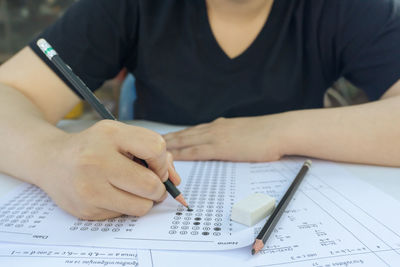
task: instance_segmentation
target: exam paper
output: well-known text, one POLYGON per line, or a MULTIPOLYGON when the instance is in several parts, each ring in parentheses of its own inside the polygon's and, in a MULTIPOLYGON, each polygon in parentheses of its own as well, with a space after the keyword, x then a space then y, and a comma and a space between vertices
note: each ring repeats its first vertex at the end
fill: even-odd
POLYGON ((288 206, 263 250, 258 255, 250 256, 251 246, 233 250, 216 252, 188 252, 152 251, 152 260, 155 266, 172 266, 176 267, 185 266, 197 267, 204 266, 229 266, 254 267, 269 266, 324 267, 347 266, 380 267, 389 266, 396 267, 400 266, 400 224, 398 214, 400 214, 400 202, 372 186, 362 181, 345 171, 336 164, 317 161, 292 201, 288 206), (175 257, 180 259, 178 264, 172 262, 175 257))
POLYGON ((176 167, 183 180, 180 188, 194 212, 189 212, 181 205, 171 198, 158 205, 147 215, 141 218, 125 216, 119 218, 102 221, 85 221, 74 218, 57 207, 43 191, 32 185, 25 184, 20 187, 0 200, 0 241, 32 244, 74 246, 104 246, 109 247, 150 249, 201 250, 220 250, 236 248, 247 246, 253 242, 255 232, 264 222, 250 228, 230 221, 230 211, 234 203, 252 193, 261 192, 269 194, 279 200, 302 165, 302 160, 290 160, 272 163, 237 163, 212 161, 206 162, 177 162, 176 167))
POLYGON ((399 258, 397 253, 391 252, 381 252, 378 256, 373 253, 368 253, 352 254, 344 256, 334 256, 330 255, 326 257, 300 260, 286 259, 277 259, 278 255, 272 258, 265 254, 253 256, 249 255, 250 247, 216 252, 183 252, 161 251, 151 251, 152 262, 154 267, 165 267, 169 266, 174 267, 205 267, 219 267, 223 266, 236 267, 266 267, 270 266, 277 267, 389 267, 399 267, 399 258))
MULTIPOLYGON (((313 166, 287 208, 265 247, 259 255, 250 256, 250 245, 237 249, 212 252, 190 251, 132 250, 143 256, 141 262, 151 262, 152 267, 238 266, 244 267, 269 266, 323 267, 346 266, 378 267, 383 266, 399 267, 400 257, 400 224, 396 215, 400 213, 400 203, 396 200, 350 174, 335 164, 315 160, 313 166)), ((252 175, 242 176, 249 180, 250 191, 269 193, 279 197, 293 178, 289 178, 291 172, 296 173, 303 160, 289 160, 276 163, 252 165, 243 169, 251 169, 252 175), (282 176, 271 173, 278 171, 282 176)), ((19 246, 12 243, 1 248, 0 266, 8 266, 3 264, 5 260, 26 266, 33 259, 21 257, 11 251, 22 251, 21 247, 28 251, 36 251, 39 247, 19 246)), ((46 263, 49 261, 65 265, 65 261, 48 258, 42 253, 41 258, 36 258, 32 261, 43 264, 38 266, 65 266, 46 263)), ((196 206, 199 200, 186 189, 192 189, 192 185, 186 184, 182 189, 187 190, 188 195, 196 206)), ((100 231, 97 246, 110 246, 109 242, 103 238, 100 231)), ((84 253, 89 250, 99 251, 99 248, 75 247, 76 251, 84 253)), ((186 226, 180 218, 172 219, 181 223, 169 223, 170 226, 186 226)), ((260 225, 253 229, 252 240, 260 229, 260 225)), ((194 163, 190 163, 190 172, 197 173, 193 169, 194 163)), ((189 244, 185 250, 195 250, 189 244)), ((58 246, 52 246, 47 249, 51 251, 58 246)), ((238 225, 232 223, 233 229, 238 225)), ((236 169, 236 173, 244 173, 236 169)), ((175 241, 171 237, 171 244, 175 241)), ((126 250, 118 249, 117 252, 126 250)), ((176 248, 172 246, 168 249, 176 248)))

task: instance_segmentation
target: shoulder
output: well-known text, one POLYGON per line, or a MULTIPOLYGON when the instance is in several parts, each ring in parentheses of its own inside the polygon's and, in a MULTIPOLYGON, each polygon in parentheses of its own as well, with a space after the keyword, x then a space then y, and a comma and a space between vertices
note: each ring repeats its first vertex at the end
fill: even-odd
POLYGON ((399 1, 395 0, 337 0, 339 3, 339 13, 343 19, 343 22, 350 22, 354 25, 360 27, 364 27, 370 26, 374 28, 382 26, 387 23, 394 22, 399 19, 400 12, 400 8, 399 1))
MULTIPOLYGON (((344 12, 347 11, 347 13, 358 13, 364 11, 366 11, 374 13, 389 12, 389 13, 394 10, 392 9, 399 6, 399 1, 397 0, 336 0, 337 3, 344 12)), ((328 1, 332 1, 334 0, 330 0, 328 1)))
POLYGON ((381 44, 393 41, 394 35, 400 34, 400 5, 398 0, 333 0, 338 2, 338 9, 337 11, 338 21, 336 36, 338 36, 337 40, 344 46, 348 46, 353 49, 353 53, 358 49, 365 47, 370 46, 379 41, 381 44))
POLYGON ((365 20, 386 20, 392 18, 392 16, 399 16, 400 12, 400 1, 396 0, 298 0, 298 5, 304 8, 305 12, 312 16, 318 16, 320 19, 336 17, 338 21, 342 20, 346 21, 365 20))
MULTIPOLYGON (((373 28, 381 26, 388 22, 398 19, 400 15, 400 1, 396 0, 323 0, 323 8, 321 9, 322 15, 328 18, 336 17, 336 20, 340 26, 344 28, 349 27, 367 28, 369 25, 373 28)), ((321 2, 317 0, 313 0, 312 3, 321 2)))
POLYGON ((336 44, 336 48, 339 49, 349 46, 357 49, 365 44, 373 41, 381 37, 389 32, 395 32, 400 34, 400 0, 298 0, 303 3, 304 8, 310 17, 314 18, 313 22, 314 26, 318 29, 318 33, 321 38, 328 39, 336 44))
POLYGON ((327 6, 335 7, 333 12, 325 8, 328 20, 334 16, 336 25, 331 25, 332 32, 330 40, 334 46, 335 57, 340 73, 357 86, 365 90, 371 100, 377 100, 399 77, 400 55, 397 50, 400 45, 400 2, 397 0, 325 0, 327 6))
POLYGON ((138 4, 140 0, 80 0, 70 6, 63 18, 71 19, 71 23, 75 18, 79 20, 91 20, 99 18, 100 22, 102 19, 105 23, 110 21, 110 19, 115 21, 122 18, 126 18, 135 11, 137 10, 138 4))
POLYGON ((124 8, 128 10, 131 8, 135 8, 141 0, 111 0, 113 1, 105 0, 81 0, 76 2, 72 5, 70 9, 75 9, 79 10, 92 11, 92 13, 95 13, 99 8, 101 9, 105 9, 111 11, 118 9, 124 8))
POLYGON ((392 11, 394 7, 399 7, 400 1, 396 0, 307 0, 298 0, 302 2, 310 8, 317 7, 323 7, 323 13, 329 13, 333 12, 336 13, 351 14, 356 15, 363 11, 378 12, 388 12, 392 11))

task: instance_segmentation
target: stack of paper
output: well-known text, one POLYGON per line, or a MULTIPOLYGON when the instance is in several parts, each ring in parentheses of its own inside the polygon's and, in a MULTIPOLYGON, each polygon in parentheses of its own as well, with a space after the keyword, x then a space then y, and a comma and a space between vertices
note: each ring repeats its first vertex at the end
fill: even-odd
POLYGON ((264 249, 259 255, 251 256, 250 246, 265 220, 250 228, 230 221, 230 210, 234 203, 252 193, 265 193, 275 197, 279 201, 303 163, 303 159, 286 159, 280 162, 268 163, 191 162, 177 162, 176 166, 183 179, 181 189, 194 211, 189 212, 171 198, 158 205, 147 215, 141 218, 127 216, 103 221, 85 221, 74 218, 57 207, 46 194, 37 187, 27 184, 22 185, 0 199, 0 266, 89 266, 279 266, 396 266, 400 261, 400 224, 392 216, 400 212, 400 203, 349 174, 336 164, 316 161, 289 205, 264 249))

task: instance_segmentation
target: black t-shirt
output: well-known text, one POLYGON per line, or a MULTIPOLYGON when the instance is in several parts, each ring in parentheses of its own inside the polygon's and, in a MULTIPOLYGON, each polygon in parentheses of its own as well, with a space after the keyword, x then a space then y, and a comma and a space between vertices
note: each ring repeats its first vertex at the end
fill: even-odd
MULTIPOLYGON (((105 80, 114 77, 124 66, 135 75, 138 99, 135 108, 136 118, 179 124, 193 124, 207 122, 219 117, 254 116, 281 112, 298 109, 320 108, 323 104, 323 93, 342 75, 365 91, 371 100, 376 100, 400 78, 400 7, 396 0, 275 0, 268 20, 251 46, 236 58, 230 59, 219 46, 213 34, 208 21, 205 0, 80 0, 70 8, 62 18, 39 36, 47 39, 60 55, 85 82, 92 89, 97 89, 105 80)), ((37 48, 34 40, 29 46, 57 72, 37 48)))

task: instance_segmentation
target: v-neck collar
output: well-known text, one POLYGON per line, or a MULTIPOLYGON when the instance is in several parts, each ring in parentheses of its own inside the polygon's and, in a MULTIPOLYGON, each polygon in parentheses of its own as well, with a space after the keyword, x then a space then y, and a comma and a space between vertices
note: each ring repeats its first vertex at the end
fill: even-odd
POLYGON ((259 54, 267 51, 269 47, 272 47, 279 33, 279 24, 284 18, 285 9, 282 3, 287 0, 274 0, 269 16, 259 33, 250 45, 240 54, 234 58, 230 58, 221 47, 215 37, 210 24, 207 11, 206 0, 198 0, 199 6, 198 14, 199 18, 199 34, 201 47, 200 48, 204 53, 208 60, 212 60, 217 65, 226 68, 237 68, 242 65, 246 65, 246 62, 254 63, 254 60, 263 56, 259 54))

